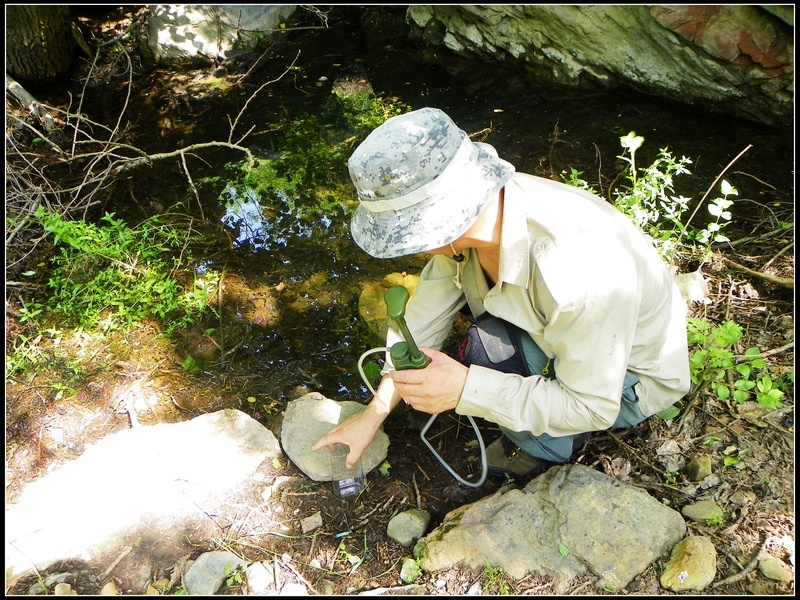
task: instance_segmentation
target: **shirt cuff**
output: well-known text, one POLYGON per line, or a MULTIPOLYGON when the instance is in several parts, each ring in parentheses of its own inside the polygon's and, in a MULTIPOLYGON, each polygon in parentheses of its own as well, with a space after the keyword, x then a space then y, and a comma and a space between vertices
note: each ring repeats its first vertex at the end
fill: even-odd
POLYGON ((489 419, 494 413, 493 408, 498 407, 498 394, 502 394, 507 374, 481 366, 471 365, 469 369, 461 397, 454 411, 458 414, 489 419))

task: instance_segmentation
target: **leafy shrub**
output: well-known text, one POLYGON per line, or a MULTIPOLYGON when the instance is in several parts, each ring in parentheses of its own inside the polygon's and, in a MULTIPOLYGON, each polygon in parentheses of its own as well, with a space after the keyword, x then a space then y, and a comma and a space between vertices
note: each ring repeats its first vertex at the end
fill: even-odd
POLYGON ((718 398, 724 401, 734 400, 739 403, 744 403, 754 395, 757 402, 769 408, 778 408, 785 393, 772 381, 767 364, 758 348, 748 348, 741 357, 735 356, 733 350, 742 338, 743 330, 741 326, 733 321, 727 320, 715 326, 703 319, 692 318, 688 320, 688 343, 695 348, 690 357, 690 370, 692 382, 696 387, 707 385, 718 398))
MULTIPOLYGON (((645 138, 631 132, 619 139, 624 153, 617 158, 627 165, 625 175, 630 184, 627 188, 613 190, 614 205, 651 239, 665 262, 670 262, 680 251, 704 262, 711 259, 713 244, 729 241, 722 231, 732 218, 730 197, 738 195, 738 191, 726 180, 720 182, 720 195, 710 201, 706 208, 713 219, 702 229, 690 227, 691 216, 684 221, 684 216, 689 207, 690 198, 674 195, 674 178, 680 175, 690 175, 691 160, 685 157, 676 158, 666 149, 660 149, 656 160, 644 169, 637 168, 635 157, 645 138)), ((735 356, 733 350, 740 342, 744 331, 738 323, 727 320, 715 326, 705 320, 689 318, 687 332, 690 349, 690 372, 695 391, 706 386, 721 400, 743 403, 754 396, 757 402, 772 409, 780 406, 787 383, 773 381, 759 348, 750 348, 740 357, 735 356)), ((568 184, 596 193, 582 177, 582 171, 570 169, 569 173, 563 171, 562 178, 568 184)), ((662 419, 672 419, 681 412, 676 404, 658 414, 662 419)))
POLYGON ((70 324, 89 330, 109 330, 131 325, 153 317, 164 325, 167 333, 196 320, 207 307, 209 298, 215 291, 215 275, 207 273, 205 278, 194 280, 192 289, 185 290, 174 276, 184 260, 189 260, 188 252, 181 252, 190 240, 191 233, 182 233, 156 217, 149 219, 136 228, 131 228, 111 213, 101 218, 99 224, 67 220, 57 213, 48 213, 41 208, 35 214, 46 231, 53 234, 58 251, 52 260, 53 271, 48 284, 52 294, 45 305, 49 314, 63 317, 70 324))
MULTIPOLYGON (((684 252, 703 261, 710 261, 712 244, 728 241, 721 231, 733 219, 729 209, 733 203, 728 197, 738 195, 738 191, 726 180, 721 180, 719 196, 711 200, 706 209, 714 219, 702 229, 690 227, 691 217, 684 222, 691 198, 674 194, 674 179, 680 175, 692 175, 687 166, 693 162, 687 157, 676 158, 667 148, 660 149, 656 160, 644 169, 636 168, 636 152, 644 142, 644 137, 631 133, 619 138, 624 153, 616 158, 626 164, 625 177, 631 183, 627 188, 615 188, 612 193, 615 206, 624 214, 647 236, 651 239, 662 257, 669 263, 678 252, 684 252)), ((594 189, 582 178, 582 172, 571 168, 569 173, 562 173, 562 179, 568 184, 596 193, 594 189)))

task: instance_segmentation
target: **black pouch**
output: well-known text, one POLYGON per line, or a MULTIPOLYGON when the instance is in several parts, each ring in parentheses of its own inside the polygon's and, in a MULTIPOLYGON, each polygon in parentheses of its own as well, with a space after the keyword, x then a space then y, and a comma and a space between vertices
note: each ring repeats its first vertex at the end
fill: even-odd
POLYGON ((486 312, 477 318, 475 323, 469 327, 462 341, 459 353, 460 362, 466 366, 477 365, 507 373, 512 373, 527 376, 531 375, 522 351, 521 338, 521 330, 516 326, 486 312))

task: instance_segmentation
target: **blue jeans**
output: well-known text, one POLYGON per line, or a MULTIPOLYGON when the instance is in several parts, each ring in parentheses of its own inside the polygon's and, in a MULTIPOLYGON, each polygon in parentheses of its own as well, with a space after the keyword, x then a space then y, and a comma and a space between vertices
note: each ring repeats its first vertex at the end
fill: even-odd
MULTIPOLYGON (((461 347, 460 358, 465 365, 476 364, 485 367, 526 376, 539 375, 553 379, 556 375, 552 359, 548 358, 528 333, 509 323, 485 313, 468 331, 461 347)), ((575 448, 581 445, 591 433, 556 437, 546 434, 534 435, 528 432, 516 432, 500 426, 501 431, 517 445, 534 457, 557 463, 567 462, 575 448)), ((620 411, 611 429, 631 427, 640 423, 646 418, 639 409, 635 386, 640 381, 636 375, 627 370, 624 380, 620 411)))

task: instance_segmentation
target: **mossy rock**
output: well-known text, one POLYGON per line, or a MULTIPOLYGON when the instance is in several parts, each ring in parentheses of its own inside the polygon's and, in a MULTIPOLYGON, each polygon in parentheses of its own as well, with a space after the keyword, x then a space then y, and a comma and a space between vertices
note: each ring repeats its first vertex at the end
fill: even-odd
POLYGON ((395 285, 401 285, 407 288, 412 298, 416 291, 419 280, 419 275, 410 275, 403 273, 392 273, 387 275, 380 282, 369 282, 362 284, 362 290, 359 297, 359 313, 368 325, 370 330, 375 336, 378 343, 385 344, 388 325, 388 318, 384 296, 386 290, 395 285))

